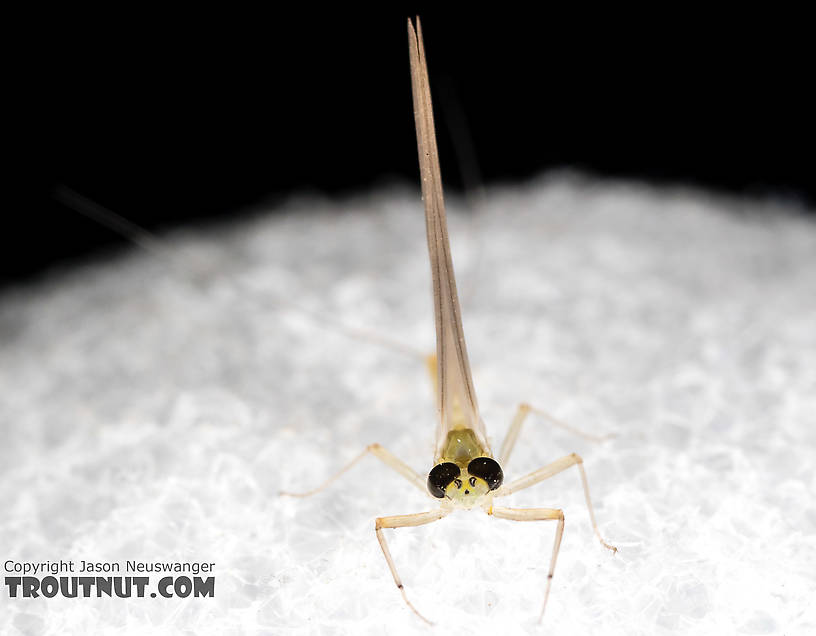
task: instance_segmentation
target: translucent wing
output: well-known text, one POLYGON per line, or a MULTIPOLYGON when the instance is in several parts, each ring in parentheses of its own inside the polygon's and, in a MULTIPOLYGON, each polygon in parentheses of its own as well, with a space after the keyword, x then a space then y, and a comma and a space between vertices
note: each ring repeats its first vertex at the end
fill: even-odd
POLYGON ((427 70, 420 22, 417 17, 416 32, 410 20, 408 26, 414 109, 423 197, 425 207, 427 236, 432 274, 437 344, 437 404, 439 412, 439 422, 436 441, 436 460, 440 460, 442 447, 452 429, 472 429, 485 454, 490 454, 483 422, 480 417, 468 360, 451 257, 427 70))

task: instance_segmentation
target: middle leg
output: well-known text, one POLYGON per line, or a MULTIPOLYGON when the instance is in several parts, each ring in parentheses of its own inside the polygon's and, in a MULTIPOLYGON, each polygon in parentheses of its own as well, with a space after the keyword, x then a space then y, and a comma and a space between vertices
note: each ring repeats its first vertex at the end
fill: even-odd
POLYGON ((582 459, 579 455, 572 453, 506 485, 500 487, 495 493, 494 497, 502 497, 532 486, 561 472, 574 465, 578 468, 582 483, 590 519, 594 532, 602 545, 613 552, 617 552, 617 548, 607 543, 601 535, 597 525, 590 496, 588 482, 582 459))

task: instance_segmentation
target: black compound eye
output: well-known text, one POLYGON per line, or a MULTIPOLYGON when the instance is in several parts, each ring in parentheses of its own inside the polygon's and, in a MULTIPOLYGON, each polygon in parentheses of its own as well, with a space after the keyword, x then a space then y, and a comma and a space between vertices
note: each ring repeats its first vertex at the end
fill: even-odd
POLYGON ((458 478, 461 472, 459 467, 455 464, 451 462, 446 462, 437 465, 431 470, 428 476, 427 485, 429 491, 435 498, 445 498, 445 490, 449 484, 458 478))
POLYGON ((500 487, 503 482, 503 472, 498 463, 494 459, 487 457, 479 457, 470 462, 467 469, 470 474, 486 481, 490 490, 494 490, 500 487))

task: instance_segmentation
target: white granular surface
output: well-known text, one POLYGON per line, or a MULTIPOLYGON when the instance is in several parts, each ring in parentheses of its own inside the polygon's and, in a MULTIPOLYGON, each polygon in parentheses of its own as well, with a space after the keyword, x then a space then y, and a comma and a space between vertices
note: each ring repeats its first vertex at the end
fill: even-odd
POLYGON ((528 401, 591 433, 615 433, 609 442, 591 443, 531 417, 505 473, 508 481, 575 450, 584 457, 601 531, 620 551, 612 556, 594 539, 574 468, 506 500, 506 505, 564 508, 566 529, 544 625, 537 624, 555 528, 553 523, 514 523, 460 512, 429 526, 387 532, 393 554, 413 603, 438 625, 430 630, 406 609, 389 573, 372 529, 375 516, 423 511, 437 504, 369 457, 330 489, 309 499, 280 498, 277 491, 313 488, 371 442, 380 442, 423 474, 431 468, 435 410, 428 380, 420 362, 373 341, 382 335, 421 351, 433 350, 432 310, 422 207, 417 193, 399 188, 338 202, 303 197, 280 211, 218 227, 163 237, 173 247, 169 259, 138 250, 56 273, 41 283, 0 295, 0 560, 215 561, 215 599, 13 599, 0 587, 1 634, 627 634, 816 634, 816 223, 786 205, 563 176, 493 191, 471 218, 451 203, 450 228, 475 385, 495 451, 519 402, 528 401), (372 334, 352 339, 337 323, 372 334))

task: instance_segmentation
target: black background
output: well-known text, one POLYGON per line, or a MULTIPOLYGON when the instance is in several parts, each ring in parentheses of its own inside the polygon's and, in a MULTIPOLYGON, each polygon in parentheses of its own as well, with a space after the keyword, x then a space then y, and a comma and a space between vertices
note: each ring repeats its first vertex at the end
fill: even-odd
MULTIPOLYGON (((12 124, 14 170, 4 212, 3 282, 28 280, 54 263, 122 239, 72 209, 54 194, 64 186, 151 230, 282 201, 290 193, 307 190, 337 195, 396 182, 418 183, 407 49, 406 18, 418 10, 413 6, 356 14, 330 13, 304 6, 303 13, 240 14, 191 8, 188 12, 138 9, 53 13, 25 17, 8 25, 13 37, 13 78, 7 82, 7 100, 21 107, 12 124)), ((719 15, 677 8, 660 13, 598 13, 596 9, 486 12, 474 8, 422 14, 444 178, 449 188, 460 188, 480 172, 483 183, 520 181, 546 170, 568 167, 603 176, 645 179, 659 183, 687 183, 739 195, 789 199, 812 208, 816 193, 813 181, 813 46, 804 16, 719 15)))

